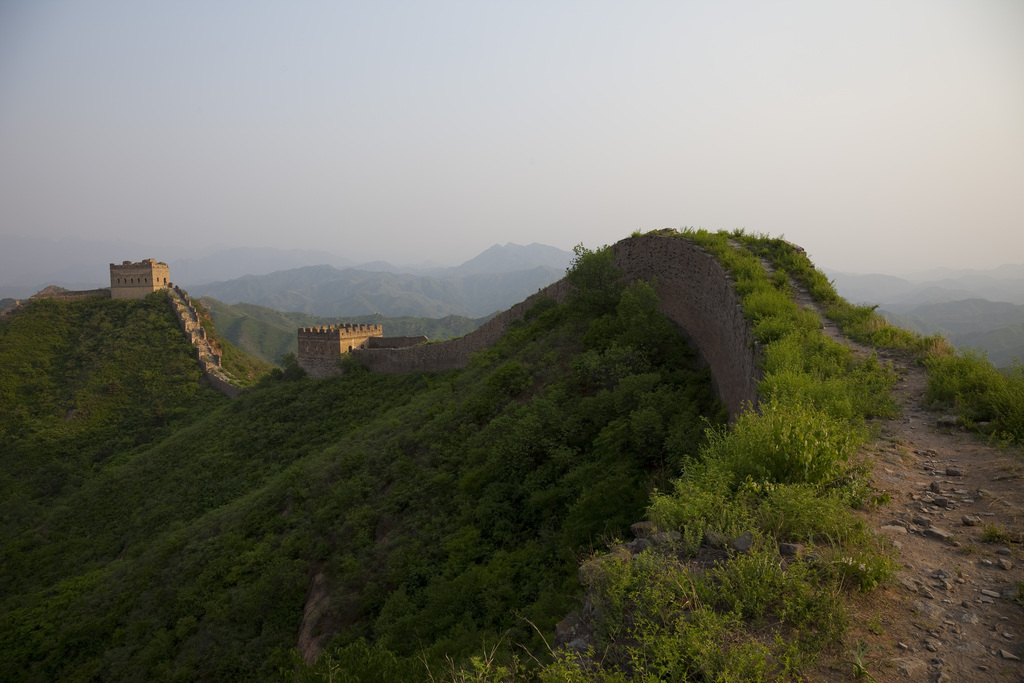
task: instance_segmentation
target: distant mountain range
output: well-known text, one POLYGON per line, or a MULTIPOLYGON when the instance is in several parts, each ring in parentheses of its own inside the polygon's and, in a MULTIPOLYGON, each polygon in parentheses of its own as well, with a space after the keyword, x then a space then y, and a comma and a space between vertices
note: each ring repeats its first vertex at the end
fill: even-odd
POLYGON ((945 303, 976 298, 1024 305, 1024 264, 1018 265, 1003 265, 998 268, 984 271, 939 269, 923 273, 912 279, 879 274, 855 274, 825 270, 828 277, 832 279, 839 293, 852 302, 878 304, 887 310, 900 313, 925 304, 945 303))
POLYGON ((826 271, 841 295, 852 302, 877 304, 881 314, 894 324, 924 334, 941 333, 954 345, 984 350, 995 365, 1005 367, 1010 365, 1014 358, 1024 360, 1024 265, 1005 265, 988 271, 939 269, 921 274, 914 281, 887 275, 861 275, 826 271))
POLYGON ((403 273, 386 264, 371 264, 372 270, 365 267, 340 269, 327 265, 309 266, 190 287, 191 295, 213 298, 228 304, 244 302, 286 311, 333 317, 379 314, 389 317, 406 316, 440 318, 451 315, 479 318, 507 308, 562 277, 573 255, 569 252, 540 244, 524 246, 509 244, 503 246, 496 245, 458 267, 433 269, 430 275, 403 273))

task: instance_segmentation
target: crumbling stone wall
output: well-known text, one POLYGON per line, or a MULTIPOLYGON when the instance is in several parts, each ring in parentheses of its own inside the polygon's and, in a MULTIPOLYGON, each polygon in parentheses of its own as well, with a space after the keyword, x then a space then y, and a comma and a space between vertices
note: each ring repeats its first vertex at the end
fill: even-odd
MULTIPOLYGON (((612 246, 616 266, 622 269, 626 280, 655 280, 662 312, 675 323, 709 365, 718 394, 732 417, 739 415, 747 404, 756 405, 760 350, 756 344, 730 277, 714 256, 689 239, 664 235, 647 235, 625 239, 612 246)), ((562 301, 570 289, 564 278, 497 316, 477 330, 459 339, 401 349, 364 349, 353 351, 353 357, 374 372, 401 373, 417 370, 446 370, 465 367, 471 353, 491 346, 543 296, 562 301)))
POLYGON ((77 301, 92 297, 111 298, 111 292, 108 288, 104 288, 89 290, 68 290, 61 287, 51 285, 33 295, 29 300, 50 299, 61 301, 77 301))
POLYGON ((231 398, 237 396, 242 388, 233 385, 221 367, 221 355, 211 342, 202 326, 199 315, 187 293, 176 285, 170 284, 167 290, 167 299, 178 320, 182 330, 196 351, 196 357, 206 380, 212 387, 231 398))

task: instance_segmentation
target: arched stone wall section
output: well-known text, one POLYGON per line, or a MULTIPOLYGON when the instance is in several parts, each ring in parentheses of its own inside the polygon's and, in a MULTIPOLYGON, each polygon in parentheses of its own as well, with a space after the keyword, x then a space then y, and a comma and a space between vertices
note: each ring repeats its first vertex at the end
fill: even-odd
MULTIPOLYGON (((697 349, 710 368, 717 392, 733 418, 739 415, 747 404, 757 405, 757 384, 760 378, 759 350, 730 277, 714 257, 690 239, 660 235, 646 235, 624 239, 612 246, 616 265, 622 269, 627 280, 656 280, 661 311, 679 327, 682 333, 697 349)), ((495 317, 477 330, 458 339, 400 349, 354 349, 351 355, 373 372, 402 373, 417 370, 439 371, 465 367, 471 353, 491 346, 543 296, 563 301, 570 289, 564 278, 495 317)))

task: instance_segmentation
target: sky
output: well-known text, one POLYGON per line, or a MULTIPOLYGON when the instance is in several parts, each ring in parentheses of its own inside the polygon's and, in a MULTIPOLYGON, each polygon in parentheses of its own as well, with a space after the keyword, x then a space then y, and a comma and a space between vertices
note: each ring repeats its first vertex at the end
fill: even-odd
POLYGON ((0 3, 0 236, 121 240, 160 245, 188 243, 200 249, 249 246, 327 250, 360 261, 461 263, 496 243, 601 246, 640 230, 689 227, 768 233, 804 246, 818 266, 853 272, 903 273, 936 267, 983 268, 1024 261, 1024 6, 1020 0, 750 1, 408 2, 9 0, 0 3))

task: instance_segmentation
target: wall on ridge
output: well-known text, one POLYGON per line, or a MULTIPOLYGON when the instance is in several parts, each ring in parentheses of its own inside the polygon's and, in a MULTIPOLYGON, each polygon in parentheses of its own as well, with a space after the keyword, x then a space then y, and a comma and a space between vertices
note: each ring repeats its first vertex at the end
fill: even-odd
POLYGON ((393 374, 399 374, 416 370, 442 371, 465 367, 471 353, 490 347, 502 337, 513 321, 523 319, 525 312, 545 296, 561 302, 569 291, 568 283, 563 279, 547 287, 491 319, 476 330, 462 337, 446 341, 395 349, 372 348, 352 350, 351 355, 371 371, 393 374))
POLYGON ((697 349, 711 370, 717 392, 733 418, 739 415, 747 403, 755 406, 758 402, 757 385, 761 377, 759 366, 760 349, 743 314, 741 303, 731 278, 715 257, 689 239, 667 236, 650 235, 626 239, 613 245, 616 265, 623 270, 627 280, 655 280, 660 310, 679 327, 684 335, 697 349))
MULTIPOLYGON (((626 238, 612 246, 616 265, 623 270, 627 281, 656 279, 661 311, 675 323, 709 365, 717 392, 733 419, 743 411, 745 404, 757 405, 757 384, 760 378, 759 352, 730 277, 714 257, 690 239, 658 235, 626 238)), ((401 373, 417 370, 446 370, 465 367, 471 353, 493 346, 515 320, 521 320, 528 309, 545 296, 561 302, 570 290, 564 278, 495 317, 477 330, 458 339, 401 349, 361 349, 352 351, 353 357, 374 372, 401 373)))

